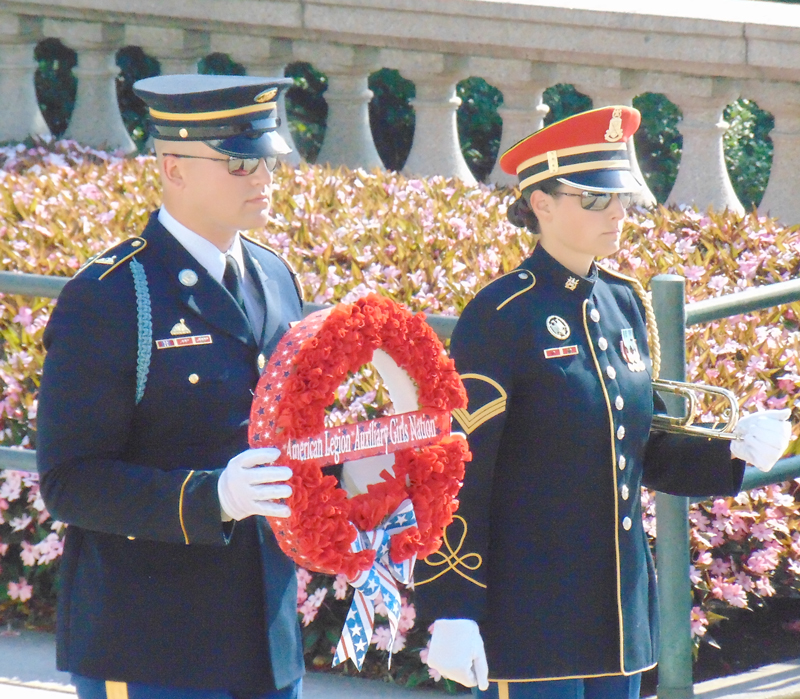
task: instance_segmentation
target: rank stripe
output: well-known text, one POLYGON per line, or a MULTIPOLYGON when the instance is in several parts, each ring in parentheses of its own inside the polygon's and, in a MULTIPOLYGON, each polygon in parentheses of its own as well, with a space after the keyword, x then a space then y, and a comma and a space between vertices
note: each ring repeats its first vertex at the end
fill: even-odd
POLYGON ((492 418, 505 412, 506 408, 506 399, 502 398, 498 398, 473 413, 469 413, 466 409, 453 409, 452 415, 467 434, 471 434, 477 428, 492 418))
POLYGON ((212 344, 213 342, 211 335, 205 334, 207 335, 198 335, 186 337, 170 338, 155 341, 157 349, 163 349, 199 345, 205 345, 212 344))

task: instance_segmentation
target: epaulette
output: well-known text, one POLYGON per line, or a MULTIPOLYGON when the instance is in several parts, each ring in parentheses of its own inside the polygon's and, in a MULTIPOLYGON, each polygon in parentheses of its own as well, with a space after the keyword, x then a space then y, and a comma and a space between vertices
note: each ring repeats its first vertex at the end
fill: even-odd
POLYGON ((286 267, 289 271, 299 297, 301 301, 304 301, 304 293, 296 272, 292 265, 277 251, 270 246, 262 242, 248 236, 240 234, 240 237, 257 246, 268 251, 276 256, 286 267))
POLYGON ((94 274, 98 280, 102 280, 117 268, 143 250, 148 242, 142 237, 134 237, 126 240, 89 259, 78 271, 76 275, 94 274))
MULTIPOLYGON (((503 280, 518 282, 513 285, 511 293, 503 299, 495 309, 499 311, 511 301, 521 295, 533 289, 536 283, 536 279, 534 274, 527 269, 518 268, 502 276, 489 283, 483 290, 496 285, 503 280)), ((492 292, 501 291, 495 287, 492 292)))
POLYGON ((635 292, 640 299, 645 310, 645 316, 652 366, 653 379, 657 380, 660 372, 660 339, 654 309, 652 305, 651 295, 647 293, 642 283, 637 279, 609 269, 598 264, 597 266, 602 272, 627 282, 632 286, 635 292))

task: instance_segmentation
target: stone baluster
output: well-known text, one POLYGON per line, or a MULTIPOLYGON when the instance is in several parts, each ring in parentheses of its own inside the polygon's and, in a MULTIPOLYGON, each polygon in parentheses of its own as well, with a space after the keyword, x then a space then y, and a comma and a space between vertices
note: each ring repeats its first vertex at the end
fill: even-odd
POLYGON ((2 13, 0 17, 0 95, 3 99, 3 107, 0 111, 0 141, 20 141, 30 136, 45 136, 51 134, 39 108, 34 81, 37 65, 34 59, 34 50, 36 42, 41 38, 41 20, 33 17, 2 13))
POLYGON ((327 123, 323 144, 317 159, 317 163, 328 163, 334 166, 385 170, 376 148, 370 124, 368 106, 373 94, 368 87, 368 76, 379 67, 377 49, 305 42, 295 42, 293 52, 296 59, 309 62, 327 74, 328 87, 324 94, 328 107, 327 123))
POLYGON ((445 177, 457 177, 472 186, 476 181, 463 157, 457 131, 456 112, 461 101, 456 94, 456 83, 467 74, 467 58, 441 54, 388 49, 381 51, 381 61, 385 66, 399 70, 403 76, 415 83, 416 96, 412 102, 415 112, 415 127, 413 144, 403 170, 408 175, 424 176, 441 175, 445 177))
POLYGON ((653 92, 662 92, 682 110, 683 118, 678 127, 683 137, 682 155, 676 182, 667 200, 667 204, 678 205, 696 204, 701 210, 710 206, 719 211, 727 209, 741 214, 745 211, 733 189, 725 163, 722 136, 728 125, 722 118, 723 109, 739 96, 738 86, 727 80, 719 78, 700 78, 685 76, 648 74, 647 84, 653 92))
POLYGON ((798 162, 800 162, 800 88, 797 84, 775 83, 761 83, 754 86, 754 97, 761 108, 769 110, 774 115, 775 125, 770 134, 774 147, 772 164, 768 184, 758 210, 760 214, 775 217, 788 226, 800 223, 800 198, 797 194, 800 183, 798 172, 798 162))
POLYGON ((126 129, 121 116, 117 99, 116 80, 119 70, 115 62, 116 51, 124 44, 124 25, 94 23, 64 20, 44 20, 44 33, 48 36, 55 36, 78 52, 78 63, 74 71, 78 81, 75 105, 65 136, 90 147, 133 152, 136 148, 126 129))
MULTIPOLYGON (((284 39, 259 38, 255 43, 243 42, 241 35, 215 34, 211 38, 212 51, 228 54, 232 59, 244 65, 248 75, 264 77, 285 77, 285 67, 294 60, 292 52, 292 42, 284 39)), ((283 92, 278 104, 278 114, 280 121, 278 132, 286 141, 292 151, 281 159, 285 162, 296 167, 302 159, 292 137, 286 110, 285 92, 283 92)))
POLYGON ((139 46, 147 55, 155 57, 159 62, 161 75, 182 74, 197 74, 198 63, 201 58, 211 53, 209 33, 202 31, 128 24, 125 28, 125 45, 139 46))
POLYGON ((501 59, 474 57, 469 60, 469 74, 482 77, 501 91, 503 96, 503 103, 498 112, 502 119, 502 133, 496 162, 488 180, 502 186, 515 186, 519 180, 515 175, 506 174, 500 167, 500 156, 509 148, 522 139, 542 128, 544 119, 550 108, 542 101, 543 91, 553 83, 552 69, 545 65, 510 59, 501 59))

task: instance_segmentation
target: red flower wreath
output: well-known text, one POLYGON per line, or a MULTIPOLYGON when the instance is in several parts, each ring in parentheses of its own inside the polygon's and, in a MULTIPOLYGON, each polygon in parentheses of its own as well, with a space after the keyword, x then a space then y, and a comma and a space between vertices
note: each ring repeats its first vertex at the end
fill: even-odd
POLYGON ((372 566, 375 554, 372 550, 353 552, 351 546, 359 531, 373 530, 407 498, 413 502, 417 525, 392 536, 390 558, 398 563, 417 555, 423 558, 439 548, 444 530, 458 506, 457 496, 464 474, 464 462, 471 458, 464 438, 449 434, 449 412, 467 404, 466 394, 454 365, 422 313, 412 316, 406 309, 374 293, 353 303, 310 315, 284 335, 259 382, 252 407, 249 435, 251 447, 277 446, 283 453, 276 463, 291 466, 293 495, 286 501, 293 512, 288 519, 268 518, 283 551, 305 568, 331 574, 344 573, 351 579, 372 566), (392 472, 382 471, 383 481, 368 486, 367 491, 349 499, 334 476, 322 475, 321 466, 338 460, 314 451, 315 437, 325 432, 325 410, 334 400, 335 391, 348 375, 371 361, 376 348, 384 351, 416 382, 419 409, 436 415, 437 436, 420 448, 397 448, 392 472), (296 444, 311 445, 301 455, 296 444))

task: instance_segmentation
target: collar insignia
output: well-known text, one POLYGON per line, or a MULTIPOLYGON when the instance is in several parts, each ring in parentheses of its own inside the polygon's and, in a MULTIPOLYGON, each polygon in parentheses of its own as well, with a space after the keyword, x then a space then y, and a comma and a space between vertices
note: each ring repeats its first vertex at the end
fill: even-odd
POLYGON ((579 283, 578 279, 572 276, 570 276, 565 284, 565 288, 573 292, 577 287, 579 283))

